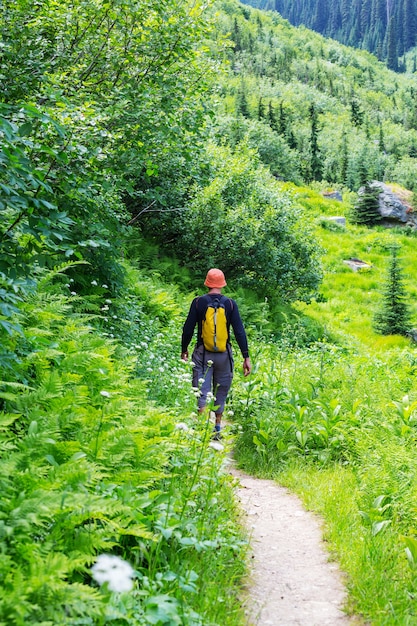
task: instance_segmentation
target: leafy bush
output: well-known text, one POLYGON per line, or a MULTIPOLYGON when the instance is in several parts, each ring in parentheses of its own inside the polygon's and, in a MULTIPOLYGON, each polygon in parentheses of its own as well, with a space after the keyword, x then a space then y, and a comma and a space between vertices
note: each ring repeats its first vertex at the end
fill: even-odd
POLYGON ((196 274, 205 275, 208 267, 220 266, 230 278, 262 295, 274 300, 280 298, 287 301, 309 299, 315 291, 320 279, 319 250, 301 213, 289 196, 283 193, 266 169, 261 165, 255 152, 248 149, 240 151, 239 155, 232 155, 228 149, 212 147, 211 157, 213 176, 209 185, 196 191, 188 211, 171 221, 171 236, 174 240, 176 249, 181 248, 181 262, 192 266, 196 274))

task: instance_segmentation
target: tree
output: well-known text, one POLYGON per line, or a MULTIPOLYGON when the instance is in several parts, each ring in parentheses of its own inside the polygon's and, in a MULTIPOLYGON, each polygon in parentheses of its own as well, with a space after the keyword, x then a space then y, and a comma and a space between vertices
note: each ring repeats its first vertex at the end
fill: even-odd
POLYGON ((197 190, 187 213, 178 215, 178 229, 173 238, 173 249, 181 249, 182 262, 198 272, 204 272, 207 266, 216 267, 220 264, 228 276, 240 284, 274 300, 278 298, 286 301, 303 300, 308 301, 315 292, 321 279, 320 250, 307 219, 290 197, 277 188, 275 179, 260 162, 257 152, 242 145, 233 154, 228 147, 212 147, 211 168, 213 178, 210 184, 197 190))
POLYGON ((279 132, 281 135, 285 136, 287 129, 287 114, 284 108, 283 102, 281 101, 280 100, 279 109, 279 120, 278 124, 279 132))
POLYGON ((258 120, 261 120, 265 118, 265 105, 264 105, 262 97, 259 97, 258 104, 258 110, 257 114, 258 120))
POLYGON ((403 277, 402 272, 397 255, 397 247, 391 248, 391 256, 388 269, 388 274, 385 286, 383 290, 383 297, 380 310, 374 315, 374 329, 380 334, 386 335, 397 334, 404 335, 408 334, 411 325, 410 320, 410 314, 406 299, 406 293, 403 282, 403 277))
POLYGON ((348 175, 349 155, 349 151, 348 140, 346 131, 344 131, 342 135, 342 140, 340 150, 340 182, 347 185, 348 175))
POLYGON ((378 210, 379 202, 378 204, 379 190, 371 186, 368 181, 359 191, 357 200, 351 211, 350 220, 354 223, 359 225, 372 226, 380 222, 382 218, 378 210))
POLYGON ((268 108, 268 121, 271 128, 273 130, 277 132, 279 128, 275 112, 275 110, 271 101, 269 101, 268 108))
POLYGON ((398 42, 397 25, 394 17, 391 17, 389 23, 387 33, 387 64, 388 68, 398 72, 398 42))
POLYGON ((157 209, 171 201, 178 206, 179 181, 190 178, 190 164, 196 162, 207 109, 201 106, 201 98, 213 77, 211 61, 200 45, 208 32, 208 20, 202 15, 209 3, 197 7, 171 0, 162 3, 157 0, 91 3, 80 0, 65 0, 52 4, 35 0, 10 0, 0 4, 0 73, 2 77, 1 103, 0 232, 0 270, 14 276, 18 273, 25 275, 34 261, 40 265, 59 263, 64 258, 88 261, 77 273, 102 272, 104 284, 112 284, 104 259, 111 249, 118 260, 121 256, 117 244, 130 217, 125 206, 136 216, 151 203, 157 209))
POLYGON ((247 99, 246 94, 246 89, 243 81, 236 95, 236 113, 246 118, 250 118, 250 113, 247 99))
POLYGON ((351 117, 351 121, 354 126, 361 126, 363 122, 363 118, 364 114, 360 107, 360 105, 356 97, 353 96, 351 101, 350 103, 351 117))
POLYGON ((312 103, 309 110, 311 123, 310 146, 310 164, 311 180, 321 180, 323 168, 319 145, 318 147, 318 134, 319 130, 318 125, 318 117, 317 110, 313 103, 312 103))

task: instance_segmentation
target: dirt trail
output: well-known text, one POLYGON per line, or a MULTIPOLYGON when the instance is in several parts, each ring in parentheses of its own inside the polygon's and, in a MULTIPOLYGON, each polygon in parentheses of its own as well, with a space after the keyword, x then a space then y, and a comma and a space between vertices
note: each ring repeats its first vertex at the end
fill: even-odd
POLYGON ((249 585, 247 606, 248 626, 352 626, 354 622, 347 617, 342 610, 345 600, 345 592, 341 575, 336 564, 330 562, 323 543, 320 522, 314 514, 305 511, 297 497, 293 495, 273 481, 254 478, 236 469, 231 461, 230 472, 238 481, 236 491, 242 507, 251 539, 252 573, 249 585))

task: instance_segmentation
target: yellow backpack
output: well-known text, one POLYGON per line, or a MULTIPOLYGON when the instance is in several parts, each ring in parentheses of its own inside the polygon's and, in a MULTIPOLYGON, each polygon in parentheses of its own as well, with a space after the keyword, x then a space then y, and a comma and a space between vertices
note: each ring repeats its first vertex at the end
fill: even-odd
POLYGON ((212 352, 225 352, 227 348, 228 332, 225 305, 226 298, 224 296, 219 298, 213 299, 210 298, 205 314, 202 321, 202 332, 201 336, 206 350, 212 352))

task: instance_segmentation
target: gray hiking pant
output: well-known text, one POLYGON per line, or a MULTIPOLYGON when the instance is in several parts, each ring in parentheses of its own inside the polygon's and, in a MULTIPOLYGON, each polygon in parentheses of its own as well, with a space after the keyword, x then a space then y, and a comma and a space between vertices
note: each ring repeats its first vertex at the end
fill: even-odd
POLYGON ((211 391, 215 399, 214 405, 216 414, 223 413, 226 399, 232 383, 234 367, 232 351, 231 346, 228 344, 226 352, 218 353, 206 351, 203 345, 198 346, 194 351, 192 355, 192 360, 195 365, 193 369, 193 387, 198 388, 200 392, 198 399, 198 408, 201 409, 205 407, 207 402, 207 394, 211 391), (208 361, 212 361, 212 365, 208 365, 208 361))

